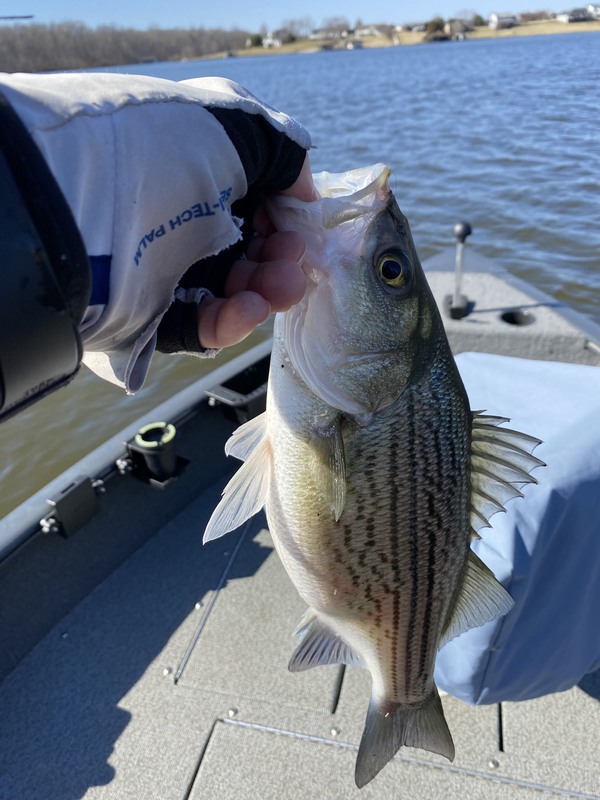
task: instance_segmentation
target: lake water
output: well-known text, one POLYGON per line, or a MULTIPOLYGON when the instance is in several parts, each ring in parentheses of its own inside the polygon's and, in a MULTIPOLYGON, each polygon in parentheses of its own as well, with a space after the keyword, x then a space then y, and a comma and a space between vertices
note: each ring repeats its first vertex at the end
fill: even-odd
MULTIPOLYGON (((409 218, 419 253, 423 259, 454 243, 451 229, 457 220, 469 219, 475 231, 469 243, 504 267, 600 323, 600 33, 586 33, 350 51, 145 65, 121 68, 127 72, 138 72, 177 80, 206 75, 220 75, 237 80, 264 100, 294 116, 311 131, 314 147, 310 157, 315 170, 343 171, 383 160, 393 168, 393 184, 400 207, 409 218)), ((2 426, 0 473, 0 516, 92 448, 205 370, 208 363, 196 359, 158 357, 143 391, 132 399, 83 370, 74 384, 2 426)))

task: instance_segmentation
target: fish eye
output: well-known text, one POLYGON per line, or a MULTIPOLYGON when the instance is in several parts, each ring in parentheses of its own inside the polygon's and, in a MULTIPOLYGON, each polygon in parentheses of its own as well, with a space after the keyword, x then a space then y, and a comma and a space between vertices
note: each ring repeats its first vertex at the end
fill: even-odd
POLYGON ((387 286, 394 289, 400 289, 404 287, 409 283, 412 271, 410 262, 407 255, 401 251, 387 251, 378 256, 376 263, 376 270, 378 278, 387 286))

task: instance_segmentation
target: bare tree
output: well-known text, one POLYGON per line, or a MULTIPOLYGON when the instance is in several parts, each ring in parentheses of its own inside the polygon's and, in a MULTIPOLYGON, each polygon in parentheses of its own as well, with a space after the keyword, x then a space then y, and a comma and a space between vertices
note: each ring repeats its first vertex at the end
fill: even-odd
POLYGON ((289 31, 296 39, 307 37, 315 27, 314 21, 310 17, 306 16, 298 19, 287 19, 282 22, 281 27, 289 31))
POLYGON ((141 30, 103 26, 93 29, 75 21, 50 25, 39 24, 6 26, 0 27, 0 70, 7 72, 36 72, 65 69, 79 69, 154 61, 190 59, 214 53, 244 48, 248 32, 239 30, 207 29, 200 28, 180 29, 168 29, 152 28, 141 30))
POLYGON ((323 30, 334 32, 340 34, 349 29, 350 25, 347 18, 340 16, 336 16, 325 19, 322 24, 323 30))

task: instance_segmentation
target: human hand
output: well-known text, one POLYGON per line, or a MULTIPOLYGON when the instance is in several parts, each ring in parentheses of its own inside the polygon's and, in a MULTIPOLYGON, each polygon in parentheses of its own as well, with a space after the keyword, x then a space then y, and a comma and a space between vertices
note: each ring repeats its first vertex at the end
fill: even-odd
MULTIPOLYGON (((302 267, 306 249, 304 241, 298 233, 289 231, 276 232, 264 205, 258 208, 253 220, 253 226, 257 235, 249 244, 245 258, 234 262, 225 285, 225 297, 205 299, 198 308, 198 337, 202 346, 209 349, 234 345, 246 338, 255 328, 266 320, 271 312, 284 311, 302 299, 306 285, 306 280, 302 267)), ((307 155, 297 181, 281 193, 306 201, 318 200, 307 155)))

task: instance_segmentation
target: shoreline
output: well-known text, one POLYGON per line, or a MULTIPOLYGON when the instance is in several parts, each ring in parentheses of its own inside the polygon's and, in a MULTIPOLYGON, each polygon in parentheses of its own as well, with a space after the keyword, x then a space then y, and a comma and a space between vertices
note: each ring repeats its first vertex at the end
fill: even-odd
MULTIPOLYGON (((481 26, 466 34, 462 41, 470 41, 546 35, 561 35, 586 32, 600 32, 600 20, 574 23, 563 23, 556 20, 544 20, 524 23, 510 29, 493 30, 486 26, 481 26)), ((294 53, 308 54, 322 51, 326 40, 313 41, 305 39, 275 48, 254 47, 202 56, 197 60, 212 60, 229 57, 241 57, 279 55, 294 53)), ((428 44, 425 32, 400 31, 396 34, 397 42, 393 42, 389 37, 366 37, 360 40, 363 49, 428 44)), ((339 46, 331 46, 330 50, 345 50, 344 40, 340 40, 339 46)))

